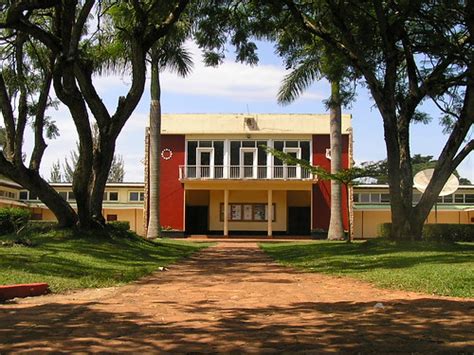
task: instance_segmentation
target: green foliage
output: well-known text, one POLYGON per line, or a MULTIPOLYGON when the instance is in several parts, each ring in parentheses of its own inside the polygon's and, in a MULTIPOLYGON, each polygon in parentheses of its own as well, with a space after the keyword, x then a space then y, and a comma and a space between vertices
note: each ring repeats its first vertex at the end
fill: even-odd
POLYGON ((62 181, 62 177, 60 164, 59 159, 58 161, 53 163, 52 168, 51 166, 50 177, 49 182, 55 183, 59 183, 62 181))
MULTIPOLYGON (((474 242, 474 224, 425 224, 423 227, 422 236, 423 240, 437 242, 446 242, 450 243, 457 242, 474 242)), ((385 223, 380 226, 380 236, 384 238, 390 238, 391 223, 385 223)))
MULTIPOLYGON (((375 162, 365 162, 361 163, 361 168, 369 168, 372 172, 371 177, 375 179, 375 183, 380 184, 388 184, 388 167, 386 159, 375 162)), ((430 155, 425 156, 420 154, 416 154, 411 158, 412 166, 413 176, 419 172, 426 169, 435 168, 437 161, 430 155)), ((470 185, 471 183, 468 179, 460 177, 459 173, 455 170, 453 174, 458 177, 461 185, 470 185)))
POLYGON ((122 232, 106 230, 86 232, 46 228, 44 231, 30 230, 24 237, 30 239, 35 247, 31 248, 22 247, 4 248, 0 247, 0 270, 8 270, 8 272, 0 272, 0 284, 9 284, 39 282, 47 282, 53 292, 61 292, 66 290, 82 288, 110 287, 128 283, 157 270, 160 266, 165 266, 191 254, 209 245, 170 241, 150 242, 129 231, 122 232))
POLYGON ((428 241, 449 242, 474 242, 474 224, 428 224, 423 226, 423 239, 428 241))
POLYGON ((126 231, 130 230, 130 223, 127 221, 110 221, 112 222, 107 222, 107 225, 111 230, 126 231))
POLYGON ((332 174, 325 169, 319 166, 314 166, 305 160, 296 158, 284 152, 265 146, 266 151, 270 153, 285 163, 293 165, 298 165, 315 175, 321 180, 333 180, 338 181, 345 185, 352 185, 357 183, 357 180, 361 178, 374 176, 375 173, 372 165, 368 165, 364 167, 355 167, 343 169, 336 173, 332 174))
MULTIPOLYGON (((76 146, 76 150, 69 151, 71 152, 68 160, 67 156, 64 160, 64 163, 62 167, 63 172, 61 174, 60 168, 56 167, 54 163, 51 172, 51 178, 56 177, 57 174, 66 182, 72 182, 73 180, 74 174, 79 157, 79 144, 77 141, 76 146), (55 169, 59 169, 58 173, 55 169)), ((108 177, 107 182, 123 182, 125 175, 125 168, 124 161, 122 155, 118 154, 114 154, 109 173, 108 177)), ((97 141, 98 137, 97 126, 94 126, 94 140, 97 141)), ((60 181, 51 181, 52 182, 62 182, 60 181)))
POLYGON ((348 276, 368 281, 379 287, 393 289, 406 290, 446 296, 465 297, 474 297, 474 243, 457 243, 451 244, 422 242, 400 242, 396 243, 381 239, 377 239, 364 242, 357 242, 353 243, 320 241, 309 244, 295 243, 279 244, 273 243, 261 244, 261 248, 269 255, 282 264, 299 268, 305 271, 322 273, 340 276, 348 276))
POLYGON ((384 223, 379 226, 379 236, 386 239, 390 239, 391 231, 391 223, 384 223))
POLYGON ((114 154, 109 173, 108 177, 107 182, 122 182, 124 181, 125 173, 124 161, 122 155, 118 154, 114 154))
POLYGON ((9 208, 0 208, 0 235, 12 233, 18 234, 27 224, 30 218, 31 214, 29 210, 21 208, 9 208))

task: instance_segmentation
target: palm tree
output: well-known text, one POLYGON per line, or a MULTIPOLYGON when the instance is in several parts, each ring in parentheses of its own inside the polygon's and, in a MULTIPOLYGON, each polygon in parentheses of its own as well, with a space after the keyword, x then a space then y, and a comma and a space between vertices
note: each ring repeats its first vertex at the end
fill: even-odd
POLYGON ((176 27, 174 35, 156 43, 149 53, 149 60, 151 64, 151 76, 150 93, 151 97, 150 108, 149 142, 148 177, 148 198, 149 217, 147 222, 147 238, 155 238, 160 236, 160 157, 161 135, 161 96, 160 73, 166 69, 173 71, 183 77, 187 76, 190 72, 193 64, 190 53, 182 46, 189 32, 189 25, 182 20, 176 27))
MULTIPOLYGON (((292 102, 316 80, 320 80, 324 77, 330 81, 331 89, 331 96, 327 102, 330 112, 330 138, 331 160, 331 173, 335 174, 341 170, 342 164, 342 156, 341 111, 342 100, 340 90, 340 70, 336 70, 333 66, 330 71, 326 65, 331 62, 328 55, 322 60, 317 60, 318 55, 313 56, 312 53, 305 53, 303 60, 299 61, 294 70, 285 77, 278 93, 278 101, 283 104, 288 104, 292 102)), ((328 240, 339 240, 344 239, 344 234, 342 206, 342 187, 340 181, 335 180, 331 180, 331 198, 330 221, 328 235, 328 240)))

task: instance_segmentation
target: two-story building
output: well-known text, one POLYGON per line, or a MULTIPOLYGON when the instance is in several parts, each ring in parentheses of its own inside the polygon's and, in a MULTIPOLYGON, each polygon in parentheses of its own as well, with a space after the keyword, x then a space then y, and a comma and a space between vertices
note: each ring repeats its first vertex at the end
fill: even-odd
MULTIPOLYGON (((161 173, 160 177, 161 211, 160 217, 162 226, 184 234, 254 235, 259 234, 270 236, 275 234, 294 235, 309 235, 312 230, 328 230, 330 215, 330 182, 318 180, 316 176, 298 166, 288 165, 266 151, 264 147, 272 147, 330 170, 330 152, 329 115, 300 114, 164 114, 162 120, 161 143, 161 173)), ((351 115, 342 115, 342 160, 345 168, 352 159, 350 150, 351 134, 351 115)), ((343 202, 343 211, 347 212, 348 205, 343 202)), ((147 192, 147 172, 146 168, 145 188, 147 192)), ((346 216, 344 222, 346 229, 348 224, 346 216)), ((346 190, 342 201, 346 201, 346 190)))

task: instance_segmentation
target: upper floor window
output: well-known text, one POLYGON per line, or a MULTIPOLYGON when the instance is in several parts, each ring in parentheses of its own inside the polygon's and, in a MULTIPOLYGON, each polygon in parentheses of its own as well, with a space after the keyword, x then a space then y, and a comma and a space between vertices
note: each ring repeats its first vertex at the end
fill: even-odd
POLYGON ((17 195, 13 192, 4 190, 0 190, 0 197, 5 197, 10 199, 14 199, 16 196, 17 195))
POLYGON ((137 202, 138 201, 144 201, 144 192, 143 192, 134 191, 129 193, 129 201, 137 202))
POLYGON ((104 192, 103 199, 105 201, 118 201, 118 192, 113 192, 115 191, 107 192, 108 191, 104 192))
POLYGON ((187 141, 187 166, 201 165, 205 166, 216 165, 224 165, 224 141, 219 140, 213 141, 208 140, 206 141, 187 141))
MULTIPOLYGON (((386 193, 365 193, 359 192, 361 193, 354 193, 354 202, 363 203, 390 203, 390 195, 386 193)), ((437 203, 458 204, 474 204, 474 193, 457 193, 453 194, 439 197, 438 196, 437 203)), ((419 202, 422 195, 417 192, 413 192, 413 203, 415 204, 419 202)))
POLYGON ((36 194, 29 192, 31 191, 24 190, 19 192, 19 199, 22 200, 39 200, 39 199, 36 194))
POLYGON ((67 192, 68 200, 69 201, 75 201, 75 196, 73 191, 69 191, 67 192))

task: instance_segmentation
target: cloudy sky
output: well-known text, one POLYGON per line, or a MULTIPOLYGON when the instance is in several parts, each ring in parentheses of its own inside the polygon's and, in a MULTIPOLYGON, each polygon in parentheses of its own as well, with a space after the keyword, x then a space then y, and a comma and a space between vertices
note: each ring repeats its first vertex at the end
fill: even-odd
MULTIPOLYGON (((163 73, 162 78, 162 109, 165 113, 327 113, 323 100, 328 97, 329 87, 327 82, 316 82, 307 92, 291 105, 281 106, 276 101, 276 95, 281 81, 287 72, 269 44, 263 43, 259 44, 260 64, 252 67, 234 62, 231 52, 223 65, 216 68, 205 67, 202 63, 199 50, 190 42, 187 47, 193 52, 195 65, 192 74, 185 79, 177 77, 174 73, 163 73)), ((358 162, 384 159, 386 155, 382 123, 380 116, 365 88, 360 87, 355 101, 351 107, 343 111, 352 114, 353 119, 355 160, 358 162)), ((148 82, 145 92, 139 105, 127 123, 117 142, 116 152, 124 156, 126 173, 125 181, 143 181, 144 129, 147 123, 149 104, 148 82)), ((74 148, 77 135, 68 110, 62 106, 56 111, 52 110, 48 113, 56 122, 60 130, 60 137, 50 142, 43 161, 42 172, 47 179, 52 163, 58 160, 63 161, 65 156, 74 148)), ((418 154, 438 156, 446 139, 438 123, 438 114, 433 105, 427 103, 423 108, 435 118, 429 125, 414 124, 411 132, 412 154, 418 154)), ((104 101, 111 111, 115 108, 118 97, 124 94, 130 84, 130 78, 126 74, 96 78, 96 85, 104 101)), ((461 174, 474 182, 474 159, 472 153, 458 169, 461 174)), ((26 138, 26 150, 31 149, 32 135, 26 138)))

